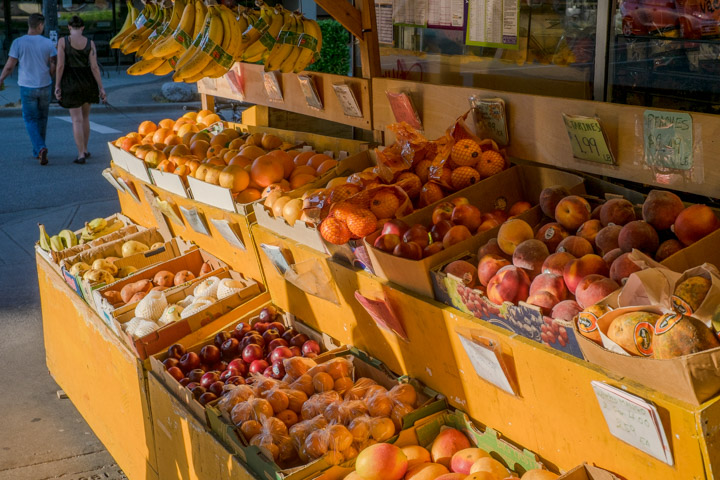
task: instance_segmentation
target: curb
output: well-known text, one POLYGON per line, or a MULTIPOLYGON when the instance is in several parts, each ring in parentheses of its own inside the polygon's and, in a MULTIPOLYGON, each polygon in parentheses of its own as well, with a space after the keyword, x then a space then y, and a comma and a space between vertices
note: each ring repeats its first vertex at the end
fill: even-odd
MULTIPOLYGON (((135 105, 115 106, 112 109, 103 107, 103 104, 98 104, 91 110, 96 113, 107 111, 107 113, 117 112, 122 113, 145 112, 159 110, 185 109, 185 107, 195 108, 199 109, 201 105, 200 102, 188 102, 184 103, 159 103, 135 105)), ((18 116, 22 115, 22 107, 12 107, 10 108, 0 108, 0 118, 18 116)), ((51 106, 49 110, 49 114, 67 113, 67 109, 59 106, 51 106)))

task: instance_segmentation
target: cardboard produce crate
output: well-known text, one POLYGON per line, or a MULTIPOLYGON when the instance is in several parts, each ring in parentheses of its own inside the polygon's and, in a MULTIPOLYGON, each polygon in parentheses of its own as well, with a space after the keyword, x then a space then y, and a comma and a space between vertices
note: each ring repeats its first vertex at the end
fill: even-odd
POLYGON ((150 175, 153 181, 152 182, 160 188, 167 191, 184 198, 192 198, 192 196, 186 179, 179 175, 170 172, 166 172, 155 169, 150 169, 150 175))
POLYGON ((588 464, 582 464, 565 473, 558 478, 558 480, 620 480, 619 477, 608 471, 588 464))
MULTIPOLYGON (((491 177, 471 187, 448 196, 443 200, 450 200, 457 197, 464 197, 483 212, 489 212, 505 206, 509 207, 516 202, 525 200, 536 206, 541 191, 546 187, 554 185, 565 185, 574 194, 584 194, 582 179, 575 175, 547 168, 522 165, 512 167, 491 177)), ((364 243, 376 275, 427 297, 433 297, 433 285, 430 274, 432 268, 464 252, 474 252, 489 239, 496 237, 499 227, 481 233, 421 260, 412 260, 395 256, 374 247, 373 243, 381 233, 378 231, 364 238, 364 243)), ((435 205, 431 205, 402 218, 410 226, 416 224, 431 225, 432 212, 435 205)), ((538 215, 531 210, 518 216, 531 224, 538 215)))
POLYGON ((154 183, 150 175, 147 164, 142 160, 138 158, 133 154, 115 146, 112 142, 108 142, 108 145, 113 163, 135 177, 147 183, 154 183))

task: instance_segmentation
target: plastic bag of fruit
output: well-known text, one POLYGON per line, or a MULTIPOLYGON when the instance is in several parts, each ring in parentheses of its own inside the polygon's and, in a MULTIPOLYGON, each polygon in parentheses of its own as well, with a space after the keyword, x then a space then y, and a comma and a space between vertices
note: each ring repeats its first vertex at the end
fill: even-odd
POLYGON ((353 436, 345 425, 330 423, 324 428, 313 431, 305 438, 304 447, 304 453, 311 460, 323 457, 329 463, 333 465, 337 465, 358 455, 358 451, 353 446, 353 436))
POLYGON ((292 383, 308 372, 312 368, 318 364, 313 359, 305 357, 300 357, 296 356, 296 357, 287 358, 283 360, 283 366, 287 376, 282 380, 292 383))
POLYGON ((217 406, 223 415, 228 416, 232 410, 237 404, 248 401, 250 399, 255 397, 255 392, 249 385, 233 385, 234 388, 228 389, 218 401, 217 406))
POLYGON ((368 408, 366 404, 363 400, 343 400, 341 401, 333 402, 328 405, 323 412, 323 414, 328 421, 340 424, 347 425, 356 418, 368 414, 368 408))
POLYGON ((300 414, 303 420, 307 420, 323 414, 326 408, 333 403, 342 401, 342 398, 339 393, 333 390, 329 390, 321 393, 314 394, 302 405, 300 414))
POLYGON ((279 419, 275 417, 268 417, 261 422, 260 431, 249 440, 250 445, 256 446, 264 450, 276 463, 285 464, 297 457, 297 453, 290 436, 286 425, 279 419))
POLYGON ((324 416, 320 414, 312 418, 301 421, 288 428, 289 434, 298 453, 301 459, 306 462, 309 460, 304 447, 306 438, 314 431, 325 428, 328 424, 328 423, 324 416))

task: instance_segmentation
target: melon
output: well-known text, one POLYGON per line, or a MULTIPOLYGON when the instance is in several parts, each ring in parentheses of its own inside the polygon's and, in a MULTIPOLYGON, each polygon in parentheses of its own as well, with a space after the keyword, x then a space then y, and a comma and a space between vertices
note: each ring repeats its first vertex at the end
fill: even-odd
POLYGON ((648 356, 652 355, 652 341, 654 326, 660 315, 648 312, 638 311, 619 315, 613 320, 609 326, 607 333, 608 338, 617 344, 632 355, 641 356, 648 356))
POLYGON ((695 353, 720 346, 720 342, 711 329, 706 326, 703 322, 693 317, 673 313, 664 315, 657 320, 652 345, 655 359, 668 359, 695 353))
POLYGON ((710 280, 700 276, 692 276, 677 285, 673 294, 672 299, 673 309, 677 312, 683 315, 691 315, 698 310, 705 298, 711 286, 710 280))

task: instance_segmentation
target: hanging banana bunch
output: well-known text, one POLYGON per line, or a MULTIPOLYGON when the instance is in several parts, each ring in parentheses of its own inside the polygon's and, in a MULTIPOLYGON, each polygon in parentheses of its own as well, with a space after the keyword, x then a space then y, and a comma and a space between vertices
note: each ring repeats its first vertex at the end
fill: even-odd
POLYGON ((126 36, 136 30, 135 22, 140 14, 139 10, 134 7, 131 0, 126 0, 126 3, 128 11, 124 23, 120 30, 110 41, 110 48, 116 49, 120 47, 120 45, 126 36))

